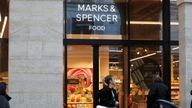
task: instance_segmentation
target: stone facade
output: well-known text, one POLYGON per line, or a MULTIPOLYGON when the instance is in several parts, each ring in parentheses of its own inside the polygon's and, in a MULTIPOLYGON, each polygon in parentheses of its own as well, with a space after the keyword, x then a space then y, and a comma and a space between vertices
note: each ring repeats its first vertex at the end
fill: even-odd
POLYGON ((192 97, 190 94, 190 90, 192 89, 192 69, 191 63, 192 64, 192 27, 192 0, 180 0, 178 1, 179 13, 179 43, 180 49, 179 53, 180 65, 179 63, 180 68, 179 72, 180 72, 180 108, 190 108, 190 104, 192 97))
POLYGON ((63 73, 63 0, 10 0, 10 26, 9 30, 10 34, 9 39, 9 92, 13 99, 10 102, 11 108, 62 108, 62 100, 63 96, 62 87, 63 81, 62 77, 63 73))
MULTIPOLYGON (((62 99, 63 94, 62 90, 63 78, 62 80, 63 72, 63 7, 63 0, 10 0, 10 20, 9 37, 9 92, 13 99, 10 102, 12 108, 62 108, 62 99)), ((190 91, 192 88, 192 65, 191 67, 192 61, 192 42, 192 10, 192 0, 178 0, 179 12, 179 26, 180 65, 180 108, 189 108, 192 97, 190 95, 190 91)))

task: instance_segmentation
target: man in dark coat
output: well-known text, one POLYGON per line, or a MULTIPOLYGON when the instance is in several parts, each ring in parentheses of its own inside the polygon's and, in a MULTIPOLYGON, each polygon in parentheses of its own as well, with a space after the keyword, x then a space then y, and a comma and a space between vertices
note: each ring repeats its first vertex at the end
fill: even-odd
POLYGON ((117 108, 118 104, 119 104, 118 101, 118 97, 116 93, 116 92, 115 88, 114 90, 115 82, 111 75, 109 75, 105 77, 104 82, 105 83, 103 88, 100 90, 99 91, 99 95, 98 93, 99 97, 100 101, 99 100, 99 105, 112 108, 117 108))
POLYGON ((170 93, 168 87, 164 84, 162 80, 159 76, 160 75, 155 75, 153 79, 153 83, 154 82, 150 88, 150 89, 147 99, 147 108, 159 108, 159 106, 157 102, 155 102, 159 99, 169 100, 169 95, 170 93))
POLYGON ((0 108, 10 108, 8 100, 9 101, 11 99, 6 93, 6 84, 2 82, 0 82, 0 108))

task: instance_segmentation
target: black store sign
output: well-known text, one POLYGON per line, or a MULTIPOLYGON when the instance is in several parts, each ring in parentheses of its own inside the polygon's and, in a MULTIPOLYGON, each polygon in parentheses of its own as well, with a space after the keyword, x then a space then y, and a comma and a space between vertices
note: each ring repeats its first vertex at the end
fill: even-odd
POLYGON ((122 9, 121 5, 117 4, 85 4, 81 3, 77 4, 73 3, 68 3, 67 6, 67 33, 70 34, 114 34, 112 35, 118 34, 122 34, 122 18, 121 14, 123 15, 122 9))

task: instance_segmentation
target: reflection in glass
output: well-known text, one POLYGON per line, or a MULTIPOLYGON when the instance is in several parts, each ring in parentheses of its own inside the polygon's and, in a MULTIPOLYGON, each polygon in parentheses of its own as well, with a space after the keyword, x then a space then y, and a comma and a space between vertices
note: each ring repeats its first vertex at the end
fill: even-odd
POLYGON ((172 46, 171 49, 171 98, 174 103, 178 105, 179 105, 179 47, 177 46, 172 46))
POLYGON ((178 11, 177 0, 173 0, 175 1, 171 0, 170 3, 170 7, 171 11, 170 9, 171 15, 171 40, 178 40, 179 36, 179 32, 178 34, 179 30, 178 15, 178 11))
POLYGON ((123 96, 124 98, 123 93, 123 50, 121 46, 101 46, 100 49, 99 55, 100 67, 99 78, 100 86, 99 84, 100 88, 99 86, 100 90, 103 86, 103 84, 102 82, 105 76, 110 75, 112 75, 114 77, 116 84, 116 89, 118 96, 118 97, 120 108, 124 108, 123 101, 123 96))
POLYGON ((161 76, 162 72, 162 62, 163 64, 162 57, 162 47, 150 46, 144 46, 140 47, 134 47, 130 48, 131 53, 130 56, 131 56, 130 63, 130 70, 131 82, 130 86, 131 88, 130 95, 130 99, 132 102, 131 108, 136 108, 134 107, 141 108, 146 108, 147 104, 146 104, 148 92, 150 87, 152 84, 152 79, 153 75, 160 74, 161 76))
POLYGON ((131 33, 130 39, 139 40, 162 40, 162 1, 160 0, 132 0, 130 6, 130 15, 131 19, 130 24, 130 35, 131 33))
POLYGON ((67 108, 93 108, 93 86, 92 82, 93 76, 93 65, 92 48, 91 46, 78 46, 72 45, 74 46, 68 46, 67 63, 68 64, 67 69, 68 70, 67 75, 67 83, 68 81, 67 88, 67 108), (83 47, 83 49, 81 48, 83 47))

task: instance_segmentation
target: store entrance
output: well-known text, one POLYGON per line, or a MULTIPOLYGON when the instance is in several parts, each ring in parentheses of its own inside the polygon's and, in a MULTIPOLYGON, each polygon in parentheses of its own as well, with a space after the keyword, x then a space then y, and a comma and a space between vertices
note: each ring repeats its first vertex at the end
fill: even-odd
POLYGON ((105 76, 110 75, 114 77, 116 85, 115 88, 117 92, 119 103, 119 108, 147 108, 147 97, 149 89, 152 84, 152 76, 159 74, 160 76, 163 75, 162 70, 163 66, 162 55, 162 46, 134 46, 112 45, 101 45, 103 44, 97 45, 75 45, 71 44, 66 46, 65 45, 66 50, 66 54, 65 73, 65 86, 64 93, 65 103, 67 103, 67 108, 94 108, 98 103, 98 92, 103 86, 103 80, 105 76))
MULTIPOLYGON (((66 49, 67 49, 67 70, 66 68, 67 74, 66 78, 67 77, 65 81, 67 82, 66 90, 67 92, 65 97, 67 105, 67 108, 95 108, 96 105, 98 101, 98 90, 102 88, 103 86, 103 82, 102 82, 105 76, 110 75, 114 76, 114 77, 116 84, 116 89, 118 96, 120 108, 125 108, 125 104, 128 103, 124 101, 126 97, 127 86, 123 86, 124 83, 127 79, 125 73, 124 68, 124 64, 126 64, 124 56, 124 51, 122 46, 103 46, 81 45, 68 45, 66 49)), ((127 82, 126 85, 128 85, 127 82)))

